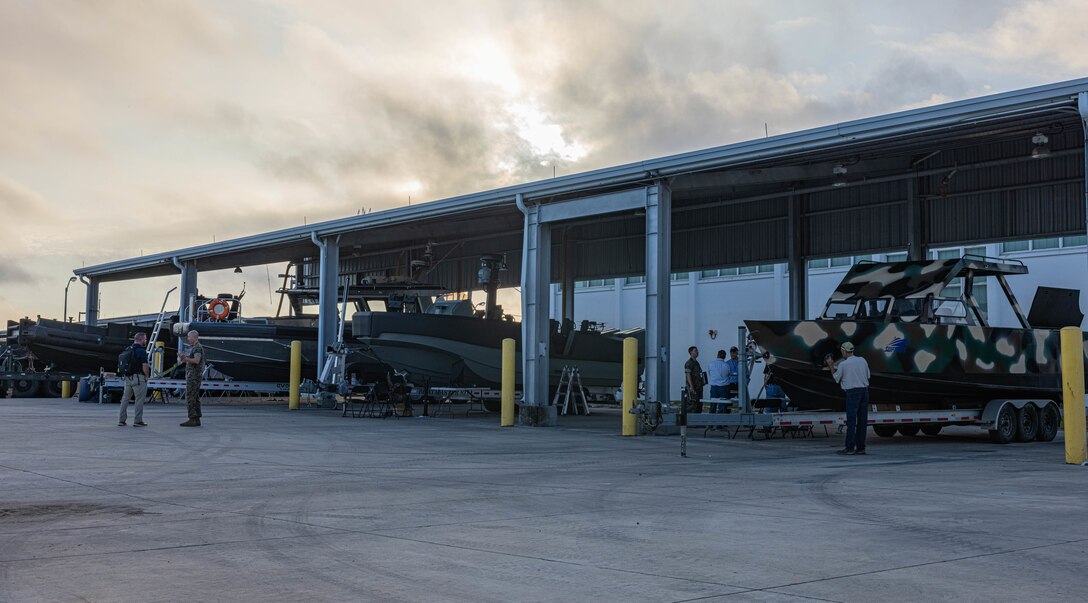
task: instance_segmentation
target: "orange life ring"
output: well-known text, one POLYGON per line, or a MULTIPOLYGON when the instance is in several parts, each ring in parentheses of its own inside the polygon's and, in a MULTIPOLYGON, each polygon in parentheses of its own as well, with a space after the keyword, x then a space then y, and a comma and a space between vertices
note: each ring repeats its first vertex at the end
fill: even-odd
POLYGON ((220 298, 216 298, 207 303, 207 308, 209 316, 217 320, 223 320, 228 317, 230 310, 230 304, 226 301, 220 298))

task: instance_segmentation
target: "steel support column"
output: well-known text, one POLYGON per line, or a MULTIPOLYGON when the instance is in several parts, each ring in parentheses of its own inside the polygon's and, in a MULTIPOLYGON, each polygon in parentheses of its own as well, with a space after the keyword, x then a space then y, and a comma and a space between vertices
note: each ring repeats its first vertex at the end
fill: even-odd
POLYGON ((312 239, 319 248, 320 252, 319 261, 319 276, 318 291, 319 295, 317 357, 317 374, 313 378, 319 378, 324 367, 327 347, 333 344, 336 338, 338 310, 339 270, 339 236, 319 239, 313 234, 312 239))
POLYGON ((98 321, 99 309, 99 282, 97 278, 93 277, 89 277, 85 282, 86 286, 86 297, 85 324, 89 326, 96 326, 98 321))
POLYGON ((807 316, 807 267, 804 251, 805 246, 804 235, 804 200, 802 196, 791 196, 788 200, 788 270, 789 314, 790 320, 804 320, 807 316))
POLYGON ((646 321, 645 373, 646 377, 646 399, 649 404, 657 403, 668 404, 670 399, 669 378, 670 323, 671 224, 671 189, 662 182, 647 189, 646 204, 646 257, 645 261, 646 321))
MULTIPOLYGON (((197 294, 197 270, 195 261, 180 262, 180 285, 179 322, 190 322, 194 319, 192 301, 197 294)), ((176 261, 174 265, 179 265, 176 261)))
POLYGON ((573 251, 574 243, 570 236, 569 228, 563 228, 561 255, 562 266, 561 279, 561 322, 568 320, 574 321, 574 311, 575 293, 574 289, 575 273, 573 262, 573 251))
POLYGON ((928 253, 928 248, 926 232, 924 221, 925 217, 924 206, 925 201, 921 199, 917 193, 916 179, 912 177, 906 180, 907 200, 907 225, 908 259, 915 261, 927 259, 928 253))
POLYGON ((522 300, 522 379, 523 405, 541 407, 549 405, 549 340, 551 253, 551 226, 541 221, 540 205, 532 205, 525 208, 525 229, 523 237, 523 265, 521 286, 522 300))

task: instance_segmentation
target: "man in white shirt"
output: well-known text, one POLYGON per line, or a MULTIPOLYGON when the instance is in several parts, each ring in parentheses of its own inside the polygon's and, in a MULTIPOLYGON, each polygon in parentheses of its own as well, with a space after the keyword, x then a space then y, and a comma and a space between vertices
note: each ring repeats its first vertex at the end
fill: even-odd
MULTIPOLYGON (((716 358, 709 363, 708 370, 708 379, 710 387, 710 399, 723 399, 727 398, 727 389, 728 367, 725 359, 726 353, 724 350, 718 350, 716 358)), ((710 403, 711 412, 724 412, 724 404, 718 404, 710 403)))
POLYGON ((865 359, 854 355, 854 345, 846 341, 840 348, 845 358, 836 366, 829 354, 825 359, 825 363, 832 372, 835 381, 840 384, 846 395, 847 430, 844 448, 836 453, 848 455, 865 455, 865 439, 868 425, 867 413, 870 402, 868 389, 870 376, 869 367, 865 359))

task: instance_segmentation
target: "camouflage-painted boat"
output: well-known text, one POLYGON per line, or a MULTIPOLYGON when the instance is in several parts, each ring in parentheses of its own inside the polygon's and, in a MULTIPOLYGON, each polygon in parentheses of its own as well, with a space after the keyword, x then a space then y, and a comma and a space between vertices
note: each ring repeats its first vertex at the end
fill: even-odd
POLYGON ((770 354, 768 366, 796 408, 842 410, 845 396, 823 364, 828 353, 837 358, 841 343, 850 341, 871 366, 870 396, 874 404, 897 405, 903 410, 976 407, 994 399, 1061 399, 1059 327, 1081 325, 1078 290, 1039 287, 1029 316, 1025 317, 1004 277, 1028 273, 1024 264, 974 256, 943 260, 855 264, 828 301, 820 319, 800 321, 745 321, 755 343, 770 354), (973 284, 986 276, 997 280, 1021 326, 1017 328, 991 327, 973 295, 973 284), (945 294, 950 285, 963 293, 956 295, 945 294))

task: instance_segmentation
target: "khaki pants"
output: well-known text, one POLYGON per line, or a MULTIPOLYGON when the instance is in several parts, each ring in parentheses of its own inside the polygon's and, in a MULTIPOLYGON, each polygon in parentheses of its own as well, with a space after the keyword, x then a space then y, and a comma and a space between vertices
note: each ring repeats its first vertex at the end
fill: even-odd
POLYGON ((143 423, 143 410, 147 395, 147 382, 146 377, 142 374, 138 374, 124 377, 124 388, 120 406, 119 418, 119 422, 127 422, 127 409, 130 398, 135 397, 135 406, 134 423, 143 423))

